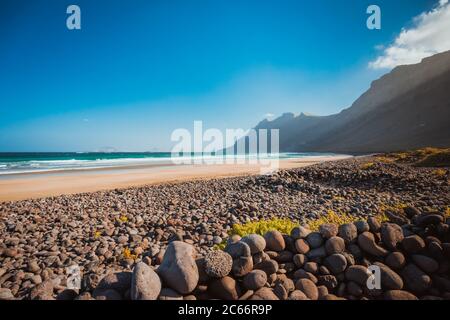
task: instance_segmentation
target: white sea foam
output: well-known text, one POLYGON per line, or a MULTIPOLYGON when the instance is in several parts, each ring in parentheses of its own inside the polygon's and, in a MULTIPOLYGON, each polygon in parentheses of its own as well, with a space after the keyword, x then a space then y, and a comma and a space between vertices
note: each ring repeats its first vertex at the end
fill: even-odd
POLYGON ((151 164, 172 164, 175 159, 179 163, 180 161, 184 163, 191 161, 193 163, 210 163, 222 159, 228 160, 257 159, 265 159, 278 158, 282 159, 293 158, 309 158, 313 159, 318 157, 329 156, 332 154, 289 153, 281 153, 279 154, 261 154, 239 155, 203 155, 168 157, 153 157, 131 158, 104 159, 88 160, 69 159, 65 160, 37 160, 14 162, 5 162, 0 164, 0 175, 6 175, 33 172, 42 172, 62 170, 73 170, 122 167, 127 166, 151 164))

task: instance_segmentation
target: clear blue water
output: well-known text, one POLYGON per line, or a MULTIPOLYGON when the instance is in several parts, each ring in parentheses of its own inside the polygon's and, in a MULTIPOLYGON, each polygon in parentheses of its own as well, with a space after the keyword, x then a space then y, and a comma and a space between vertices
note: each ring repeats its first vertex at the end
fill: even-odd
MULTIPOLYGON (((172 159, 170 152, 143 152, 145 153, 129 152, 99 153, 76 153, 62 152, 60 153, 0 153, 0 175, 5 174, 11 174, 31 172, 41 172, 57 170, 71 170, 93 168, 116 167, 135 165, 156 164, 170 164, 172 159)), ((278 155, 280 159, 313 157, 316 156, 329 156, 334 154, 312 153, 282 153, 278 155)), ((220 156, 215 156, 196 154, 192 154, 187 158, 198 159, 213 159, 220 156)), ((269 158, 269 156, 259 155, 260 158, 269 158)), ((256 155, 247 155, 247 157, 256 157, 256 155)), ((229 157, 240 157, 238 156, 226 156, 229 157)))

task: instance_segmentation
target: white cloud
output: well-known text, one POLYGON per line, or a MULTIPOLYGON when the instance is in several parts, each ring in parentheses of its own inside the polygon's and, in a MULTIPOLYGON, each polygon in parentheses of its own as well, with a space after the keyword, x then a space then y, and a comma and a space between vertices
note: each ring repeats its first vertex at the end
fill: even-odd
POLYGON ((275 115, 272 113, 268 113, 263 116, 266 118, 273 118, 275 115))
POLYGON ((447 0, 440 0, 438 5, 429 12, 425 12, 413 19, 414 26, 408 29, 404 28, 391 45, 387 46, 379 57, 375 60, 369 63, 369 67, 373 69, 388 69, 393 68, 399 65, 412 64, 420 62, 424 58, 445 51, 450 50, 450 5, 447 0))

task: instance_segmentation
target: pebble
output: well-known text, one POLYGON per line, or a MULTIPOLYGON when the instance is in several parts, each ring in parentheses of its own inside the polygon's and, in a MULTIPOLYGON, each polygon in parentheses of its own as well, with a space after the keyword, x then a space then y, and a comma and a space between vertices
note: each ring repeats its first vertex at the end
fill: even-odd
POLYGON ((0 288, 0 300, 14 300, 14 296, 11 291, 10 289, 6 288, 0 288))
POLYGON ((35 260, 31 260, 28 264, 28 271, 33 272, 31 273, 36 273, 40 271, 40 268, 37 261, 35 260))

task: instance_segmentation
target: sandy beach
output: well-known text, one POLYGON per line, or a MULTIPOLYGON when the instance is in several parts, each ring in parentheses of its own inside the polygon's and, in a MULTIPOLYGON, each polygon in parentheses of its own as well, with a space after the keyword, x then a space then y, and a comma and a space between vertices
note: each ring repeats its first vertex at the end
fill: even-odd
MULTIPOLYGON (((131 187, 172 182, 178 182, 203 179, 208 179, 260 174, 262 164, 224 164, 164 165, 159 165, 134 166, 111 168, 45 172, 0 176, 0 202, 40 198, 68 194, 72 194, 131 187)), ((323 162, 341 160, 351 156, 328 156, 288 159, 280 159, 279 164, 280 169, 290 169, 303 167, 323 162)))

